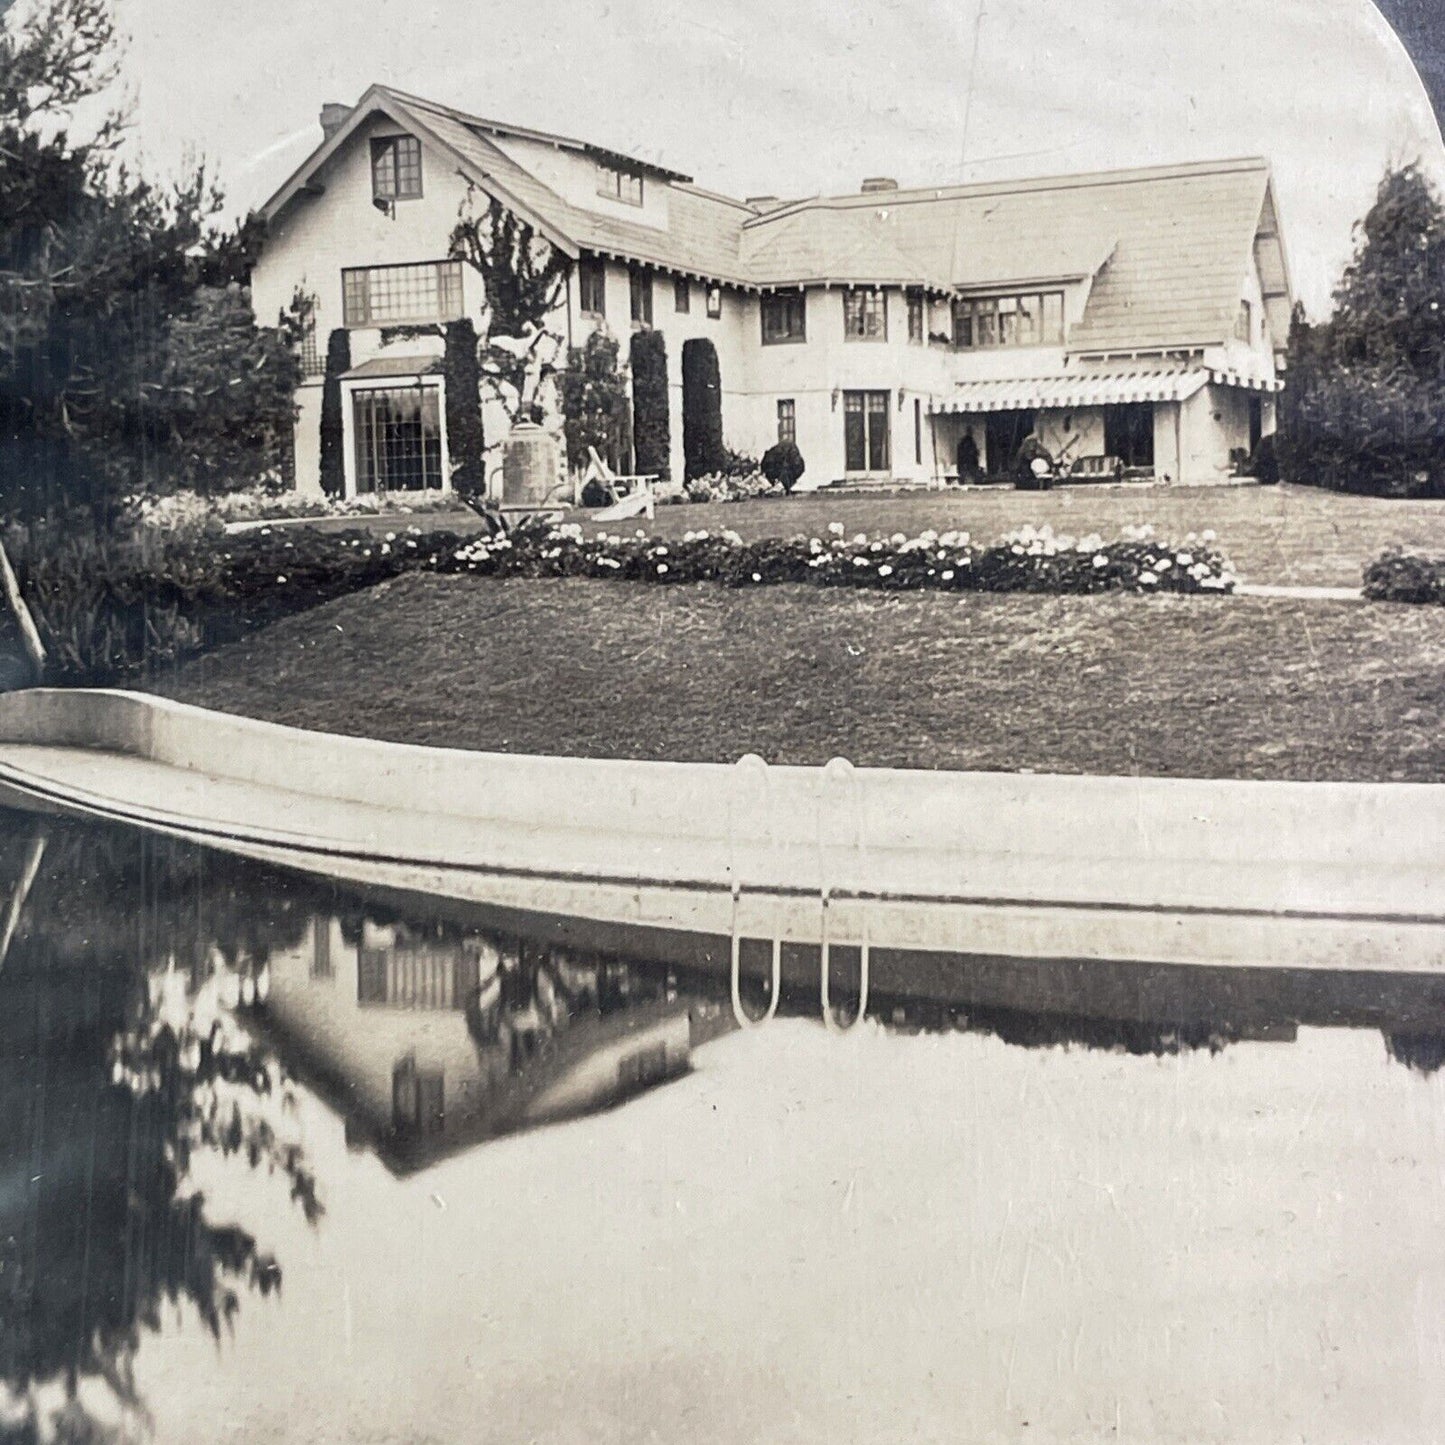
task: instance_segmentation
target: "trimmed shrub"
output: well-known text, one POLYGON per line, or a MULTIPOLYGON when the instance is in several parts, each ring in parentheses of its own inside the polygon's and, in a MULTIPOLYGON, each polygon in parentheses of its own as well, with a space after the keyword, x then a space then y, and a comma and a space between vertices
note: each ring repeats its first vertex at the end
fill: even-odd
POLYGON ((485 493, 485 442, 481 403, 477 332, 470 318, 462 318, 447 324, 445 336, 444 372, 446 387, 446 420, 453 488, 464 497, 478 497, 485 493))
POLYGON ((637 473, 654 475, 663 480, 670 480, 670 449, 671 445, 666 343, 662 332, 649 329, 634 334, 631 345, 630 366, 632 376, 635 464, 637 473))
POLYGON ((344 328, 331 331, 328 343, 324 377, 320 425, 320 482, 323 492, 334 497, 343 495, 345 489, 344 428, 341 377, 352 368, 349 334, 344 328))
POLYGON ((624 372, 619 370, 619 347, 615 338, 600 328, 592 333, 583 347, 572 348, 560 385, 568 460, 574 470, 587 467, 589 447, 593 447, 615 472, 631 472, 631 418, 624 372))
POLYGON ((682 353, 683 412, 683 439, 686 481, 713 473, 723 473, 726 465, 726 451, 723 440, 720 369, 716 350, 710 339, 692 338, 684 342, 682 353))
POLYGON ((1445 604, 1445 559, 1433 559, 1392 549, 1364 569, 1364 596, 1370 600, 1415 604, 1445 604))
POLYGON ((805 472, 805 462, 799 449, 794 442, 780 442, 769 448, 762 458, 761 467, 762 473, 770 482, 782 486, 785 492, 791 493, 794 486, 805 472))

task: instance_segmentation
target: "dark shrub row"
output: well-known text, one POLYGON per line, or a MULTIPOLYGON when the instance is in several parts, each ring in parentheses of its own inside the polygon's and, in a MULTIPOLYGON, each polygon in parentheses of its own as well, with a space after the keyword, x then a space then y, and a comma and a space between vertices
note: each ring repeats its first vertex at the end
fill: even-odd
POLYGON ((1364 594, 1369 600, 1419 604, 1445 604, 1445 559, 1433 559, 1392 549, 1366 567, 1364 574, 1364 594))

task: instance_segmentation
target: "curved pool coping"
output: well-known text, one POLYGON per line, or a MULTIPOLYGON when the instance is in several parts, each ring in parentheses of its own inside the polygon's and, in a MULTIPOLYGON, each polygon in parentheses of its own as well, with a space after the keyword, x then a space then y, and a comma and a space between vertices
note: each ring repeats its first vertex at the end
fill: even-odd
POLYGON ((569 758, 459 751, 304 731, 127 691, 38 689, 0 697, 0 794, 19 804, 151 827, 252 857, 345 878, 536 911, 706 932, 817 940, 826 896, 836 941, 867 931, 876 941, 999 957, 1099 957, 1206 963, 1437 970, 1445 956, 1445 882, 1436 862, 1445 846, 1445 789, 1435 785, 1266 782, 856 769, 838 759, 822 768, 569 758))

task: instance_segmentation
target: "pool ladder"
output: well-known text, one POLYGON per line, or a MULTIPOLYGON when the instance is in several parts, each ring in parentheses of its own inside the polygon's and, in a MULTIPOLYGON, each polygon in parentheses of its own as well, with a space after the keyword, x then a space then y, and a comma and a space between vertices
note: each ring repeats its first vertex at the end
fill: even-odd
MULTIPOLYGON (((866 1019, 870 985, 870 948, 867 911, 862 912, 858 1001, 851 1023, 840 1024, 831 1002, 831 958, 834 882, 830 856, 831 833, 839 805, 844 808, 844 826, 839 830, 847 841, 845 845, 856 868, 856 882, 866 879, 866 839, 865 810, 861 785, 853 765, 844 758, 834 758, 821 770, 816 814, 820 915, 820 1004, 823 1021, 830 1032, 841 1035, 852 1031, 866 1019)), ((771 850, 771 776, 766 761, 751 753, 737 763, 738 786, 730 793, 728 819, 728 878, 731 896, 730 988, 733 1016, 741 1029, 759 1028, 776 1016, 782 992, 782 943, 780 927, 773 928, 769 1000, 762 1016, 750 1015, 741 998, 742 847, 751 845, 756 852, 760 840, 765 857, 771 850), (763 831, 761 840, 756 836, 760 824, 763 831)))

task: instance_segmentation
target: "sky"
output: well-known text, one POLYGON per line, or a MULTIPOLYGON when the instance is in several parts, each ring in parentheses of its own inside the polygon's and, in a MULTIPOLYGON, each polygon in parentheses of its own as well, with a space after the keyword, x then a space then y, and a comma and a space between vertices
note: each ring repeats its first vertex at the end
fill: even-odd
POLYGON ((856 190, 864 175, 923 185, 1259 154, 1272 160, 1297 293, 1318 316, 1351 252, 1353 224, 1367 207, 1386 163, 1419 160, 1445 184, 1445 145, 1409 56, 1368 0, 855 0, 715 0, 707 5, 642 0, 250 0, 226 6, 194 0, 115 0, 128 47, 123 80, 134 100, 135 140, 153 171, 176 172, 188 155, 210 159, 238 211, 261 204, 320 140, 317 116, 323 101, 354 101, 376 80, 488 116, 581 137, 677 169, 726 194, 798 196, 856 190))

